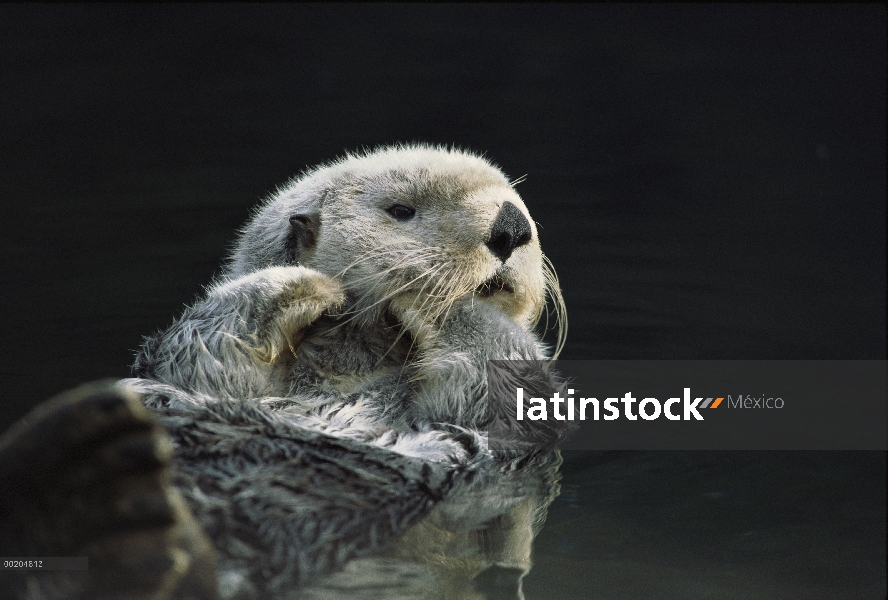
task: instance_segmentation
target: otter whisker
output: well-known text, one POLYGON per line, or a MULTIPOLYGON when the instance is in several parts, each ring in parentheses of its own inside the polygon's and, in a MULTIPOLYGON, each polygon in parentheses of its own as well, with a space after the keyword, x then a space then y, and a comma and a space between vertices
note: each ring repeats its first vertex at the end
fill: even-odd
POLYGON ((417 250, 424 251, 429 249, 415 241, 398 239, 389 241, 382 246, 378 246, 367 251, 359 256, 355 260, 340 271, 335 277, 340 278, 350 269, 364 261, 377 256, 384 256, 389 255, 403 257, 403 253, 406 251, 405 244, 411 244, 415 246, 417 250), (394 246, 395 248, 390 252, 386 246, 394 246))
MULTIPOLYGON (((432 261, 435 257, 434 249, 425 248, 421 251, 405 257, 399 254, 391 253, 392 256, 397 256, 399 260, 396 264, 392 265, 387 268, 380 271, 375 271, 366 275, 348 280, 351 285, 356 285, 366 281, 383 280, 385 275, 414 266, 424 266, 427 262, 432 261)), ((377 256, 371 256, 363 259, 368 261, 377 256)), ((356 266, 360 263, 356 261, 349 268, 356 266)), ((344 271, 337 277, 342 278, 344 271)))
POLYGON ((354 313, 354 316, 338 324, 337 327, 348 323, 377 306, 390 300, 402 292, 409 288, 412 284, 433 272, 440 269, 443 265, 434 265, 419 275, 383 297, 369 305, 364 307, 354 313))
MULTIPOLYGON (((380 271, 376 271, 362 276, 348 279, 347 283, 352 287, 371 282, 371 289, 375 284, 384 285, 386 278, 390 273, 408 269, 412 267, 422 266, 423 267, 427 265, 431 258, 433 258, 432 254, 426 251, 414 253, 412 256, 400 259, 398 263, 380 271)), ((352 263, 351 266, 355 266, 359 263, 352 263)))
MULTIPOLYGON (((558 277, 554 267, 548 257, 543 254, 543 273, 545 282, 546 296, 553 301, 556 317, 556 325, 558 329, 555 348, 552 356, 552 360, 557 359, 565 345, 568 327, 568 323, 567 312, 558 277)), ((548 320, 548 305, 546 305, 547 322, 548 320)), ((540 319, 538 313, 535 323, 540 319)), ((548 329, 548 321, 545 328, 548 329)))
MULTIPOLYGON (((354 284, 365 281, 377 279, 386 274, 414 265, 418 265, 433 258, 433 255, 417 254, 416 255, 404 257, 400 256, 397 264, 391 266, 381 271, 375 271, 366 275, 348 279, 354 284)), ((360 262, 369 262, 373 259, 378 258, 378 256, 370 256, 360 262)), ((362 263, 354 263, 352 268, 359 266, 362 263)), ((341 279, 344 278, 342 274, 336 276, 341 279)))
POLYGON ((348 280, 352 283, 359 283, 366 280, 379 279, 389 273, 404 269, 409 266, 420 265, 435 257, 431 252, 427 254, 418 254, 413 256, 409 256, 405 258, 400 258, 398 263, 383 270, 374 272, 359 278, 348 280))
MULTIPOLYGON (((387 356, 400 340, 407 332, 406 328, 402 327, 395 339, 377 363, 377 366, 387 356)), ((428 284, 433 281, 431 277, 428 277, 428 279, 419 290, 411 306, 412 310, 415 306, 416 302, 423 293, 428 284)), ((405 356, 405 362, 416 345, 416 340, 412 338, 411 344, 405 356)), ((429 300, 427 296, 418 310, 421 313, 423 305, 429 300)), ((398 380, 400 383, 400 374, 398 380)), ((429 273, 431 276, 433 273, 429 273)), ((406 361, 404 365, 406 367, 406 361)))
POLYGON ((462 285, 460 277, 465 280, 467 274, 456 265, 451 264, 445 276, 440 278, 438 283, 433 290, 428 299, 432 301, 426 314, 427 318, 431 321, 435 321, 440 322, 442 315, 447 315, 452 304, 469 290, 462 285))

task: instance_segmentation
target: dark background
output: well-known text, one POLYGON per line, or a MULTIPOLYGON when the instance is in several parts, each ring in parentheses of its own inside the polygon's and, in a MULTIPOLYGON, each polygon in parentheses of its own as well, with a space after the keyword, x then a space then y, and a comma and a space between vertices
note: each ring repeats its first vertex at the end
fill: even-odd
MULTIPOLYGON (((168 324, 219 270, 220 259, 253 205, 301 169, 363 146, 405 141, 453 144, 485 153, 511 176, 529 175, 517 188, 541 227, 542 246, 559 271, 571 321, 565 359, 885 359, 886 17, 883 5, 394 5, 137 6, 91 5, 0 6, 0 174, 2 261, 1 430, 43 399, 85 380, 126 376, 140 337, 168 324)), ((844 455, 849 464, 832 469, 847 479, 818 479, 825 512, 813 509, 811 520, 853 512, 876 550, 853 560, 875 566, 865 589, 884 595, 884 496, 884 457, 844 455), (866 474, 850 509, 823 490, 848 488, 866 474)), ((585 490, 622 459, 622 476, 653 482, 639 457, 608 460, 587 457, 568 460, 567 484, 585 490)), ((527 581, 564 581, 547 551, 561 543, 547 532, 576 531, 556 519, 571 507, 560 498, 538 547, 540 566, 527 581)), ((724 581, 676 592, 676 597, 729 598, 724 581)), ((736 479, 714 470, 704 472, 752 491, 755 469, 735 469, 736 479)), ((785 467, 801 482, 821 472, 817 457, 785 467)), ((700 526, 689 504, 676 499, 677 520, 700 526)), ((604 589, 630 589, 645 577, 632 577, 604 589)), ((574 548, 604 547, 592 533, 574 548)), ((612 531, 630 531, 631 510, 612 531)), ((663 487, 640 492, 642 498, 663 497, 663 487)), ((762 598, 789 591, 765 586, 762 598)), ((813 546, 806 537, 793 548, 813 546)))

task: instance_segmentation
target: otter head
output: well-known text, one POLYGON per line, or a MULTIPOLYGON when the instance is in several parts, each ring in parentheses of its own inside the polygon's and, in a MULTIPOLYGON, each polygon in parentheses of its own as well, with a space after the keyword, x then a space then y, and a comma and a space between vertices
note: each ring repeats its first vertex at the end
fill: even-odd
MULTIPOLYGON (((421 146, 396 146, 357 155, 317 168, 294 180, 264 203, 245 227, 233 253, 227 272, 234 277, 268 266, 300 264, 341 280, 349 295, 349 309, 366 324, 378 323, 391 300, 406 298, 431 321, 444 318, 453 302, 471 293, 491 303, 516 322, 530 329, 545 311, 547 290, 554 302, 559 328, 564 324, 563 304, 554 271, 541 251, 536 227, 525 205, 504 174, 482 158, 461 151, 421 146)), ((564 336, 561 328, 556 356, 564 336)))

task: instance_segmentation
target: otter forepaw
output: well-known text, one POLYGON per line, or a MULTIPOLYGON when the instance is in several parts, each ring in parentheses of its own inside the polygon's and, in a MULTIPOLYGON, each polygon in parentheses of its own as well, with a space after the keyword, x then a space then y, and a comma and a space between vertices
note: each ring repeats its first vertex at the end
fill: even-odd
POLYGON ((421 310, 422 302, 418 296, 405 294, 396 297, 389 303, 389 309, 392 314, 411 335, 420 350, 426 349, 432 345, 439 332, 439 325, 431 319, 425 312, 421 310))
POLYGON ((340 283, 336 280, 315 270, 303 267, 279 267, 270 269, 274 276, 283 278, 281 290, 275 297, 275 305, 264 327, 264 346, 261 350, 262 358, 268 362, 274 362, 283 355, 294 354, 305 333, 306 329, 326 311, 335 309, 341 306, 345 299, 345 292, 340 283))

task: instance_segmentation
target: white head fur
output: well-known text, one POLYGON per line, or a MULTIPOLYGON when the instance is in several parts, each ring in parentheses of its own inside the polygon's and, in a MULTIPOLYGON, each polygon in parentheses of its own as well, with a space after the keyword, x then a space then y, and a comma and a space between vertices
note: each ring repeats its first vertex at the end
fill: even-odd
POLYGON ((482 296, 523 327, 532 328, 545 310, 547 290, 554 304, 559 335, 555 355, 560 352, 566 332, 566 316, 557 278, 540 248, 536 226, 525 205, 502 171, 481 157, 460 150, 420 145, 384 147, 370 152, 350 154, 337 161, 312 169, 286 184, 260 206, 241 233, 226 270, 232 279, 266 267, 299 264, 339 280, 349 295, 351 309, 362 324, 375 324, 393 299, 406 299, 431 322, 442 319, 455 300, 474 292, 482 296), (492 227, 506 201, 518 208, 529 226, 531 237, 502 260, 489 247, 492 227), (396 205, 415 211, 410 219, 399 220, 389 212, 396 205))

